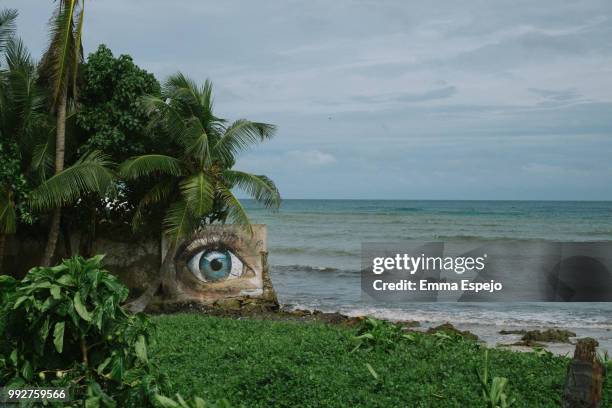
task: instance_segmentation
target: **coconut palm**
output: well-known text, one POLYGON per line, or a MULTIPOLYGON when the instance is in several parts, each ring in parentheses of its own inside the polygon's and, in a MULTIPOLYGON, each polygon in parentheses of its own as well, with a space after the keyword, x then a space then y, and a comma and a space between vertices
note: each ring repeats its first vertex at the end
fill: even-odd
MULTIPOLYGON (((59 174, 64 168, 64 161, 67 107, 70 101, 76 100, 77 92, 77 79, 78 67, 83 60, 82 39, 85 0, 57 0, 58 4, 50 24, 51 33, 49 46, 43 58, 40 68, 41 75, 49 87, 51 109, 56 116, 55 172, 59 174)), ((42 262, 43 265, 49 265, 55 249, 59 234, 61 211, 61 206, 53 210, 47 244, 42 262)))
POLYGON ((37 78, 35 65, 22 42, 7 29, 7 21, 12 25, 17 13, 2 11, 0 15, 0 47, 3 51, 0 74, 0 148, 2 155, 2 171, 0 175, 0 268, 2 264, 6 236, 16 233, 18 218, 29 218, 29 213, 24 203, 30 184, 27 175, 32 170, 28 164, 33 153, 30 147, 35 145, 40 135, 44 134, 47 115, 44 103, 44 95, 36 84, 37 78))
POLYGON ((18 14, 17 10, 13 9, 5 9, 0 11, 0 51, 4 52, 4 48, 7 42, 13 37, 15 30, 16 21, 18 14))
POLYGON ((69 167, 49 178, 53 171, 55 136, 54 119, 47 109, 48 93, 38 85, 39 78, 35 63, 20 39, 13 36, 6 38, 4 28, 4 16, 15 14, 0 11, 0 43, 4 52, 0 64, 0 139, 0 145, 3 155, 1 164, 3 171, 0 178, 0 266, 2 262, 3 247, 7 235, 16 233, 19 221, 31 222, 31 211, 47 211, 74 203, 83 195, 92 193, 105 194, 112 185, 114 175, 111 169, 112 165, 107 157, 98 152, 93 152, 82 157, 69 167))
MULTIPOLYGON (((12 191, 4 180, 0 180, 0 270, 2 265, 2 260, 6 235, 14 233, 16 229, 16 213, 12 191)), ((7 92, 7 72, 1 69, 0 74, 0 144, 4 158, 6 158, 4 150, 8 143, 8 132, 3 125, 9 121, 5 118, 7 109, 11 104, 7 92)), ((13 9, 0 10, 0 52, 4 53, 7 42, 13 37, 15 29, 15 23, 17 16, 17 11, 13 9)))
MULTIPOLYGON (((213 111, 212 84, 207 80, 203 86, 199 86, 192 80, 179 73, 168 78, 163 87, 161 97, 147 96, 142 103, 157 122, 153 126, 159 125, 178 146, 175 155, 149 154, 132 158, 120 165, 119 174, 127 180, 146 178, 155 178, 156 182, 144 196, 137 207, 133 223, 135 227, 141 222, 146 210, 155 205, 161 205, 165 210, 163 229, 169 243, 165 259, 172 259, 179 240, 207 224, 230 221, 250 227, 250 220, 244 208, 233 192, 234 187, 240 189, 267 207, 279 207, 280 195, 272 180, 262 175, 257 175, 232 169, 235 163, 237 154, 254 144, 271 138, 276 130, 273 125, 241 119, 231 123, 216 116, 213 111)), ((155 281, 132 310, 140 310, 144 308, 160 283, 155 281)), ((159 279, 163 279, 166 267, 163 263, 159 279)))

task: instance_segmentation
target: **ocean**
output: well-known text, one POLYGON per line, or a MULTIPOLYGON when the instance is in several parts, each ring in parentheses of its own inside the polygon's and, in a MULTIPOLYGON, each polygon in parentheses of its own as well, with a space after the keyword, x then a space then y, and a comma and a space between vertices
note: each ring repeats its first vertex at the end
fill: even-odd
MULTIPOLYGON (((285 200, 278 211, 266 210, 247 200, 246 205, 253 222, 267 224, 269 261, 272 280, 281 304, 287 308, 314 309, 325 311, 337 311, 350 315, 369 315, 392 320, 417 320, 425 328, 448 321, 461 329, 470 330, 490 344, 509 343, 516 340, 517 336, 499 335, 501 329, 538 329, 554 327, 572 330, 580 337, 589 336, 598 339, 602 350, 612 351, 612 303, 417 303, 395 304, 374 303, 362 298, 360 278, 361 243, 409 240, 430 241, 473 240, 523 240, 576 242, 593 241, 612 241, 612 202, 506 201, 424 201, 402 200, 285 200)), ((571 351, 571 346, 557 345, 551 347, 552 351, 563 353, 571 351)))

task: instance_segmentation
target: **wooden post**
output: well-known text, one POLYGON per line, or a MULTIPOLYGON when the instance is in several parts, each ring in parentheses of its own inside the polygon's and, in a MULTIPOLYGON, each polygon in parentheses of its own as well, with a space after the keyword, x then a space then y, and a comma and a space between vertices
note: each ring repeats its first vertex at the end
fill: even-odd
POLYGON ((591 338, 578 339, 573 360, 569 363, 565 384, 562 408, 600 408, 602 397, 603 378, 604 374, 603 367, 596 354, 597 341, 591 338))

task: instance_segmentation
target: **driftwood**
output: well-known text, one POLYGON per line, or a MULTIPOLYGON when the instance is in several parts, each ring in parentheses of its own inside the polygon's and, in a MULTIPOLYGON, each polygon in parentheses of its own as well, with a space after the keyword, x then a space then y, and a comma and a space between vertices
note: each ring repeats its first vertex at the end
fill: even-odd
POLYGON ((599 408, 601 405, 604 370, 602 364, 597 357, 596 350, 598 342, 591 338, 584 338, 577 341, 573 360, 568 367, 563 399, 562 408, 599 408))

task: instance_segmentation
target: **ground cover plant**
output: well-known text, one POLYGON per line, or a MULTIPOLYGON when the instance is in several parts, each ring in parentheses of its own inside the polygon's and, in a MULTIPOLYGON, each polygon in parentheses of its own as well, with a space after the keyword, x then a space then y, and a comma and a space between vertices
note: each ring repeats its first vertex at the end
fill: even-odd
MULTIPOLYGON (((159 328, 154 360, 172 380, 175 390, 184 396, 199 395, 208 400, 227 398, 233 406, 357 406, 380 407, 404 406, 419 407, 482 407, 490 404, 483 395, 483 385, 477 374, 487 372, 489 386, 494 377, 508 379, 502 390, 508 400, 515 399, 511 407, 559 407, 569 358, 539 353, 521 353, 491 348, 485 357, 485 349, 474 342, 457 336, 437 336, 415 333, 412 340, 400 339, 395 347, 364 347, 352 352, 359 329, 315 323, 286 322, 263 320, 239 320, 199 315, 179 314, 153 317, 159 328)), ((603 406, 612 402, 612 383, 606 379, 603 406)))

